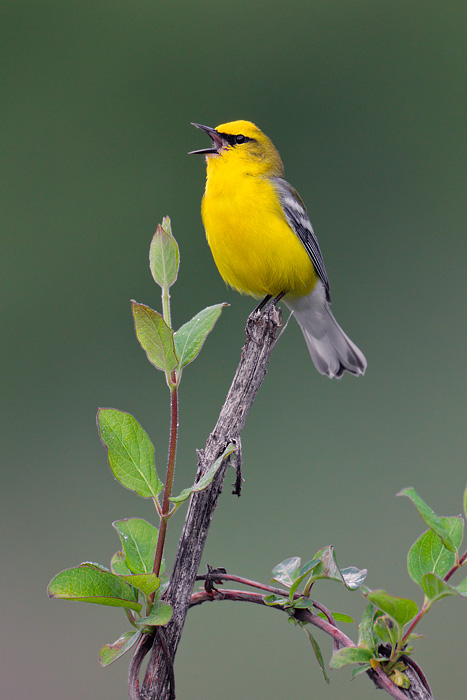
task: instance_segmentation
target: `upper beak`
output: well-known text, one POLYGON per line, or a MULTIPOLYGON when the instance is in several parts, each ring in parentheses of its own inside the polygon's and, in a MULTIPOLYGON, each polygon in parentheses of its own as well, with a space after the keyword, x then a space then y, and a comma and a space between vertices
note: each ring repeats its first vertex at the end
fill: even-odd
POLYGON ((218 151, 222 146, 222 138, 214 128, 203 125, 196 123, 190 123, 195 127, 203 130, 209 135, 212 140, 212 147, 193 151, 189 152, 189 154, 211 154, 218 153, 218 151))

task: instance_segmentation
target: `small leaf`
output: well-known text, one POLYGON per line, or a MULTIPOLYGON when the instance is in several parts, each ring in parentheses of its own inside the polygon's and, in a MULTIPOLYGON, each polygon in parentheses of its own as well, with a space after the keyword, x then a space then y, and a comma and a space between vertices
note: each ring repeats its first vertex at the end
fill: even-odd
POLYGON ((167 624, 171 619, 173 612, 172 607, 166 602, 158 600, 154 604, 149 615, 147 617, 136 620, 135 624, 140 628, 148 626, 162 626, 167 624))
POLYGON ((407 675, 397 669, 394 669, 390 676, 391 679, 396 686, 406 689, 410 688, 410 681, 407 675))
POLYGON ((291 557, 279 563, 272 571, 273 579, 272 577, 271 582, 277 582, 289 588, 294 582, 298 576, 300 571, 301 563, 300 557, 291 557))
POLYGON ((113 643, 109 644, 104 644, 99 651, 99 662, 102 667, 108 666, 119 658, 135 645, 142 634, 141 630, 133 630, 123 633, 120 638, 113 643))
POLYGON ((407 665, 401 660, 394 664, 394 665, 389 673, 389 676, 394 683, 399 687, 410 688, 410 682, 407 676, 403 672, 407 669, 407 665))
POLYGON ((303 625, 301 625, 304 630, 307 634, 314 651, 315 655, 323 674, 325 680, 328 685, 330 680, 327 674, 322 654, 319 646, 317 642, 310 632, 308 628, 303 625))
POLYGON ((58 598, 99 604, 117 607, 125 607, 139 612, 142 606, 137 601, 135 590, 131 587, 118 576, 89 564, 85 564, 78 567, 66 569, 53 578, 48 587, 48 594, 50 598, 58 598))
MULTIPOLYGON (((455 563, 455 554, 447 549, 443 544, 440 538, 430 529, 421 535, 411 547, 408 554, 407 565, 409 575, 416 584, 421 585, 421 580, 424 574, 429 573, 434 573, 442 579, 455 563)), ((459 516, 455 517, 441 517, 440 521, 449 534, 456 548, 460 546, 463 536, 464 520, 459 516)))
POLYGON ((319 579, 328 579, 343 583, 349 590, 356 590, 361 584, 365 578, 367 573, 366 569, 361 570, 355 567, 348 567, 341 570, 337 563, 333 546, 331 545, 320 550, 316 553, 314 558, 320 560, 321 564, 315 567, 312 575, 307 582, 304 589, 305 594, 309 591, 311 583, 319 579))
POLYGON ((150 267, 153 278, 158 285, 163 288, 168 288, 174 284, 178 276, 179 262, 179 251, 177 243, 171 234, 170 220, 168 220, 168 226, 158 225, 150 246, 150 267))
POLYGON ((123 551, 117 551, 113 556, 111 560, 111 568, 112 572, 118 575, 128 575, 132 573, 126 564, 126 557, 123 551))
POLYGON ((373 604, 383 612, 388 614, 391 617, 402 627, 408 622, 414 618, 418 611, 417 605, 414 601, 393 596, 382 590, 371 591, 367 589, 362 589, 363 595, 369 599, 373 604))
MULTIPOLYGON (((425 638, 425 635, 421 635, 414 633, 412 633, 406 637, 405 640, 407 642, 425 638)), ((413 649, 413 647, 407 647, 404 649, 404 653, 407 654, 409 653, 409 649, 413 649)))
POLYGON ((335 652, 332 657, 329 664, 332 669, 338 669, 346 665, 354 663, 369 663, 373 656, 372 651, 359 647, 346 647, 335 652))
POLYGON ((363 647, 376 652, 377 646, 373 631, 373 626, 376 609, 370 600, 367 605, 358 628, 359 632, 358 643, 358 647, 363 647))
POLYGON ((264 597, 263 600, 266 605, 272 606, 279 605, 282 607, 291 607, 291 602, 289 598, 284 596, 280 596, 276 594, 271 594, 264 597))
POLYGON ((170 217, 168 215, 164 217, 163 218, 162 223, 162 227, 167 234, 173 237, 170 217))
POLYGON ((154 573, 148 573, 146 574, 137 574, 123 575, 122 577, 127 583, 141 591, 147 598, 160 587, 160 580, 154 573))
POLYGON ((129 518, 113 522, 113 525, 117 531, 120 537, 125 555, 125 563, 133 574, 143 574, 152 573, 153 568, 158 535, 158 531, 153 525, 142 519, 134 518, 129 518))
POLYGON ((330 545, 323 548, 316 553, 314 558, 321 560, 321 567, 317 567, 314 572, 313 579, 318 578, 329 578, 338 581, 343 582, 341 572, 337 564, 335 556, 334 547, 330 545))
POLYGON ((116 409, 100 408, 97 417, 100 438, 108 452, 108 458, 111 469, 117 480, 126 488, 136 492, 139 496, 156 498, 162 490, 163 486, 156 472, 154 460, 154 448, 147 434, 135 418, 130 414, 116 409))
POLYGON ((176 353, 180 361, 180 367, 183 368, 194 360, 199 353, 204 343, 207 336, 211 331, 220 315, 222 308, 229 305, 225 303, 221 303, 204 309, 189 321, 180 327, 175 333, 174 338, 176 353))
POLYGON ((388 615, 384 615, 377 618, 374 623, 374 630, 377 635, 383 642, 391 644, 393 648, 401 638, 401 629, 395 620, 388 615))
MULTIPOLYGON (((336 612, 332 612, 331 614, 336 622, 350 623, 354 623, 354 619, 348 615, 342 613, 336 612)), ((321 612, 317 612, 317 616, 327 620, 328 619, 326 615, 321 612)))
POLYGON ((174 503, 178 504, 187 500, 192 494, 192 493, 199 492, 207 488, 211 483, 216 473, 220 468, 226 458, 236 450, 236 446, 231 442, 224 451, 202 476, 198 482, 191 487, 184 489, 178 496, 172 497, 169 500, 174 503))
POLYGON ((135 326, 136 335, 141 346, 146 353, 149 362, 158 369, 162 370, 168 374, 176 368, 178 363, 174 342, 174 332, 165 322, 162 316, 157 312, 142 304, 132 301, 132 308, 135 326))
POLYGON ((313 606, 313 601, 309 598, 302 596, 292 601, 291 602, 290 595, 288 599, 289 601, 289 606, 294 608, 301 609, 307 609, 311 610, 313 606))
POLYGON ((351 676, 351 680, 353 680, 358 676, 362 674, 371 669, 371 664, 363 664, 358 667, 352 670, 351 676))
POLYGON ((434 574, 428 573, 422 577, 421 585, 428 599, 433 603, 445 597, 455 595, 460 595, 460 592, 455 587, 451 586, 434 574))
POLYGON ((347 567, 340 570, 343 578, 345 586, 350 590, 355 590, 359 588, 365 579, 367 575, 367 569, 361 569, 361 570, 356 567, 347 567))
POLYGON ((411 486, 400 491, 397 495, 400 496, 406 496, 411 500, 422 518, 431 530, 437 534, 441 539, 446 548, 452 552, 456 552, 456 547, 447 529, 443 523, 441 518, 438 517, 430 507, 426 504, 411 486))
POLYGON ((308 577, 310 573, 320 562, 317 558, 313 560, 309 561, 306 565, 301 567, 300 571, 300 575, 295 580, 290 589, 289 596, 290 600, 293 600, 293 597, 298 587, 302 581, 308 577))

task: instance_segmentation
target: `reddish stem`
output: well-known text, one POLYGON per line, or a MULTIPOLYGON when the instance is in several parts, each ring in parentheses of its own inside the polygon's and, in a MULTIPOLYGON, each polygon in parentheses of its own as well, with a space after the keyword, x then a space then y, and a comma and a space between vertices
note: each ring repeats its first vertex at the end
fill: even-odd
POLYGON ((171 415, 170 436, 168 460, 166 478, 163 497, 162 513, 153 570, 153 573, 159 576, 162 560, 170 508, 170 503, 169 499, 171 495, 175 469, 176 452, 178 431, 178 388, 176 384, 176 375, 173 371, 171 377, 173 384, 171 388, 171 415))
POLYGON ((467 550, 461 557, 458 562, 458 563, 454 565, 446 575, 444 578, 444 581, 448 581, 457 569, 465 563, 467 559, 467 550))
MULTIPOLYGON (((270 592, 271 593, 288 597, 288 591, 284 589, 279 588, 268 585, 236 575, 215 572, 197 576, 195 581, 215 580, 232 581, 270 592)), ((296 597, 300 597, 297 594, 296 597)))

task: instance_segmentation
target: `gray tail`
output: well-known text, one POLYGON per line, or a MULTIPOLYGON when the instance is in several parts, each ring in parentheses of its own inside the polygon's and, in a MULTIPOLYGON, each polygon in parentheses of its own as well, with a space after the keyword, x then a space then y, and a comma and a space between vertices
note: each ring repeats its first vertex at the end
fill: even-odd
POLYGON ((365 356, 343 331, 336 321, 326 300, 319 281, 312 293, 305 297, 299 298, 285 298, 284 302, 294 313, 295 317, 301 328, 314 365, 320 373, 331 378, 335 377, 339 378, 346 371, 357 376, 365 374, 367 363, 365 356))

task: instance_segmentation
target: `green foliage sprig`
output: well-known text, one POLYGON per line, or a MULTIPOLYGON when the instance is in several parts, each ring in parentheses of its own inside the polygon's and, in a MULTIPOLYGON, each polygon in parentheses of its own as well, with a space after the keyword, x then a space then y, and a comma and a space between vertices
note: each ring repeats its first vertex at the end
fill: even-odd
MULTIPOLYGON (((396 685, 402 688, 408 688, 410 684, 403 658, 413 653, 414 648, 411 643, 421 637, 413 631, 434 603, 448 596, 467 597, 467 577, 455 586, 448 583, 451 577, 467 560, 467 551, 460 554, 464 531, 464 520, 463 516, 438 517, 413 488, 402 489, 397 495, 409 497, 429 529, 418 538, 409 550, 407 561, 408 572, 413 581, 423 590, 424 599, 420 609, 415 601, 390 595, 383 590, 370 590, 362 586, 362 592, 368 603, 359 626, 359 637, 358 646, 341 649, 334 654, 330 663, 331 668, 337 669, 349 664, 358 663, 359 667, 353 671, 352 678, 372 668, 381 667, 396 685)), ((467 518, 467 488, 464 495, 464 512, 467 518)))
POLYGON ((131 518, 113 522, 123 547, 112 556, 110 568, 88 562, 61 572, 52 579, 48 587, 49 597, 123 608, 134 629, 123 633, 115 643, 103 645, 98 656, 102 666, 107 666, 133 647, 143 635, 153 633, 156 627, 166 625, 172 617, 172 607, 161 599, 168 585, 163 554, 168 521, 191 494, 208 487, 223 462, 236 448, 231 443, 197 483, 185 489, 177 496, 171 496, 175 469, 178 428, 178 390, 182 377, 182 370, 196 358, 226 304, 220 303, 202 310, 177 330, 172 329, 170 301, 170 289, 177 280, 180 258, 177 242, 173 236, 169 217, 165 217, 157 229, 150 246, 150 269, 154 280, 161 288, 162 314, 143 304, 132 301, 132 311, 137 339, 153 366, 164 372, 170 393, 171 421, 166 479, 163 483, 156 470, 154 447, 147 433, 131 414, 114 408, 100 408, 96 417, 100 439, 107 450, 109 465, 116 479, 126 488, 143 498, 152 498, 159 518, 159 528, 140 518, 131 518))

